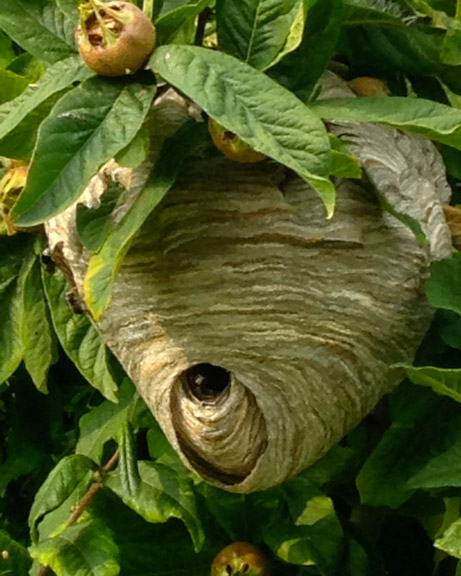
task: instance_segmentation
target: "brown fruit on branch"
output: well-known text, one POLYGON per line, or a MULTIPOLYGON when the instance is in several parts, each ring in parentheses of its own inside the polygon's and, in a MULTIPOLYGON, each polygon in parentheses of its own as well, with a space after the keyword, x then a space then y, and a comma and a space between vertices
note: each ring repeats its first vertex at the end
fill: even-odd
POLYGON ((391 93, 390 92, 386 84, 381 80, 377 78, 369 77, 363 76, 365 77, 358 77, 348 82, 348 85, 357 96, 362 97, 387 96, 391 93))
POLYGON ((147 61, 154 48, 156 39, 155 27, 143 11, 136 6, 128 2, 114 0, 110 2, 104 3, 99 0, 92 0, 87 4, 80 5, 80 23, 76 32, 76 42, 81 55, 87 66, 99 75, 113 77, 133 73, 142 67, 147 61))
POLYGON ((243 163, 254 163, 259 162, 265 159, 265 156, 261 153, 256 151, 235 134, 225 128, 214 120, 209 118, 208 128, 212 139, 216 147, 226 156, 235 161, 243 163))
POLYGON ((270 566, 266 559, 258 549, 250 543, 244 542, 236 542, 226 547, 219 552, 214 559, 211 568, 211 576, 269 576, 270 572, 270 566))

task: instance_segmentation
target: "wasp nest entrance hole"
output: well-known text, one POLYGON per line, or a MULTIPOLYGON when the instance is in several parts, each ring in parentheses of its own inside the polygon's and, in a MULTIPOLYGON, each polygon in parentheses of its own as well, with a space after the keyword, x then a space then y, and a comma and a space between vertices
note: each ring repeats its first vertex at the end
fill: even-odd
POLYGON ((171 408, 176 436, 181 450, 191 466, 200 474, 210 481, 228 485, 240 483, 250 474, 267 445, 267 434, 265 420, 257 404, 253 393, 243 385, 235 375, 222 367, 206 363, 200 363, 189 367, 180 374, 172 388, 171 399, 171 408))
POLYGON ((190 392, 195 398, 201 401, 208 402, 216 400, 230 385, 231 381, 231 377, 229 372, 221 367, 205 363, 198 364, 188 369, 182 374, 181 379, 184 388, 186 392, 190 392))

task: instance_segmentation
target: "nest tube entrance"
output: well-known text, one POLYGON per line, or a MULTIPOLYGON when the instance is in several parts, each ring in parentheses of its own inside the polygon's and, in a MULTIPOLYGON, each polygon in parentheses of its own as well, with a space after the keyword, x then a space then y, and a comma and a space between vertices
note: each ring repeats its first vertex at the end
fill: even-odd
POLYGON ((254 469, 267 446, 267 435, 266 422, 253 393, 239 382, 233 373, 222 367, 207 363, 197 363, 184 370, 176 379, 171 389, 170 399, 172 420, 177 442, 189 465, 203 477, 214 483, 233 485, 241 483, 254 469))

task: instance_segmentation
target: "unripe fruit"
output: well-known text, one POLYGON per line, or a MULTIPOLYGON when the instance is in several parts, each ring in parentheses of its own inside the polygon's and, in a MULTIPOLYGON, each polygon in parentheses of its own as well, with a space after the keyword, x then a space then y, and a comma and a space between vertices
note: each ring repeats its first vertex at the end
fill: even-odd
POLYGON ((80 24, 76 31, 76 42, 81 55, 87 66, 99 75, 113 77, 133 73, 142 67, 147 61, 154 48, 156 39, 155 27, 143 11, 136 6, 128 2, 115 0, 105 3, 95 0, 91 0, 89 4, 80 5, 80 24))
POLYGON ((358 77, 348 82, 348 85, 357 96, 362 97, 387 96, 391 93, 390 92, 386 84, 381 80, 377 78, 369 77, 358 77))
POLYGON ((254 163, 259 162, 265 159, 265 157, 262 153, 258 152, 253 149, 234 133, 226 129, 214 120, 209 118, 208 128, 212 139, 217 148, 226 156, 235 161, 243 163, 254 163))

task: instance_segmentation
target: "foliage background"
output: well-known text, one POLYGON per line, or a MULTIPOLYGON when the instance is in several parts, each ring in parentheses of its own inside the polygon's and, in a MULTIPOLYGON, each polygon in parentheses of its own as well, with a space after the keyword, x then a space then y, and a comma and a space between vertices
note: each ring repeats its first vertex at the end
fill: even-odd
MULTIPOLYGON (((321 574, 327 576, 461 576, 461 258, 455 248, 451 260, 435 264, 425 293, 438 312, 405 382, 320 462, 281 486, 248 496, 226 494, 203 483, 181 465, 118 363, 104 347, 87 317, 71 311, 66 280, 45 254, 44 235, 38 228, 33 234, 0 235, 0 443, 0 575, 45 574, 45 564, 59 576, 79 574, 105 576, 207 574, 215 552, 234 540, 250 541, 261 547, 270 559, 275 575, 321 574), (79 502, 93 489, 95 498, 78 510, 79 502), (75 508, 82 513, 75 523, 69 521, 75 508)), ((314 1, 168 0, 155 3, 154 14, 160 44, 193 45, 197 40, 215 48, 218 29, 219 49, 255 67, 308 103, 315 99, 317 80, 328 66, 350 79, 364 75, 382 78, 395 96, 405 99, 395 110, 404 112, 406 129, 415 130, 421 120, 420 98, 443 105, 419 129, 439 143, 453 191, 453 206, 461 202, 461 5, 450 0, 320 0, 314 1)), ((92 78, 77 56, 72 33, 78 17, 75 0, 2 0, 0 7, 0 155, 34 162, 16 217, 35 225, 72 202, 98 167, 113 155, 134 166, 145 158, 146 136, 141 126, 156 89, 143 71, 121 83, 92 78), (56 204, 38 204, 45 190, 34 184, 51 171, 42 151, 50 147, 58 110, 88 105, 86 120, 121 136, 115 149, 103 144, 90 152, 97 157, 89 172, 85 157, 73 156, 80 187, 66 192, 64 182, 48 182, 45 191, 54 186, 59 192, 56 204), (115 109, 123 113, 132 131, 123 136, 110 115, 115 109), (97 113, 88 104, 95 101, 107 108, 97 113)), ((399 126, 394 113, 379 99, 363 99, 358 112, 360 118, 399 126)), ((81 235, 96 248, 112 237, 110 229, 102 239, 89 233, 95 215, 82 214, 81 235)), ((175 180, 174 168, 168 165, 152 184, 160 199, 175 180)), ((3 181, 2 211, 8 215, 16 188, 3 181)), ((344 150, 337 174, 354 174, 354 162, 344 150)), ((107 296, 94 287, 94 308, 107 296)), ((97 214, 106 227, 112 204, 105 215, 97 214)))

